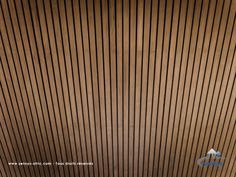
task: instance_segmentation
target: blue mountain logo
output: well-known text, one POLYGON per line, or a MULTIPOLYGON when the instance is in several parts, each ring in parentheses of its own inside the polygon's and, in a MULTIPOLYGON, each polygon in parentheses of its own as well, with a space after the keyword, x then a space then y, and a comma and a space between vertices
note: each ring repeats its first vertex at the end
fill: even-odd
POLYGON ((224 159, 221 155, 220 151, 217 151, 212 148, 213 149, 211 149, 208 151, 206 156, 201 158, 197 160, 198 165, 202 167, 213 166, 223 166, 223 164, 222 160, 224 159))

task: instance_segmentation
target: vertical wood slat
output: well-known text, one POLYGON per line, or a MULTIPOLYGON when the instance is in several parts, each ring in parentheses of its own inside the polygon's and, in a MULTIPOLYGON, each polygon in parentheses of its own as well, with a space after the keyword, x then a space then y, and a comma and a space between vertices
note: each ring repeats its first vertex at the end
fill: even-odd
POLYGON ((129 0, 52 0, 48 1, 42 0, 33 1, 27 0, 2 0, 0 6, 0 107, 0 134, 1 140, 0 176, 115 176, 232 176, 235 172, 235 88, 235 47, 236 43, 235 24, 235 1, 231 0, 200 1, 194 0, 156 0, 129 0), (223 168, 212 167, 200 168, 195 162, 212 148, 219 150, 225 158, 223 168), (9 166, 8 162, 93 162, 93 166, 9 166))

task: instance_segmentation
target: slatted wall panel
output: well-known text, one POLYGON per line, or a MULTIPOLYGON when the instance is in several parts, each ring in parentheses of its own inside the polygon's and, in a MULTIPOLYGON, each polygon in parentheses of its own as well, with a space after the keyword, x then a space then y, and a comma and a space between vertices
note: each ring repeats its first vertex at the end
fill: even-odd
POLYGON ((1 0, 0 11, 0 177, 26 176, 49 177, 77 176, 86 177, 149 177, 159 176, 168 177, 172 176, 185 177, 232 177, 236 175, 236 110, 235 106, 236 92, 235 78, 236 74, 236 58, 235 54, 236 40, 236 0, 89 0, 1 0), (223 158, 223 166, 199 167, 196 160, 205 155, 212 148, 221 151, 223 158), (10 162, 90 162, 94 165, 9 165, 10 162))

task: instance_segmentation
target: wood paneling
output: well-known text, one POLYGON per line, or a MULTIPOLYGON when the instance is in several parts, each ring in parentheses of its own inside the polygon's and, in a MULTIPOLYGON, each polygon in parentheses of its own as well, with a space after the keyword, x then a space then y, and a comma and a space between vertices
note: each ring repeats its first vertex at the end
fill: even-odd
POLYGON ((0 176, 36 176, 40 177, 65 176, 123 177, 168 176, 206 176, 233 177, 236 173, 236 146, 236 111, 235 107, 236 91, 236 58, 235 54, 236 40, 236 0, 228 0, 115 0, 1 0, 0 5, 0 176), (222 153, 224 163, 222 167, 209 166, 203 168, 197 165, 197 160, 205 155, 212 147, 222 153), (11 166, 8 162, 92 162, 93 165, 53 165, 47 166, 33 165, 11 166))

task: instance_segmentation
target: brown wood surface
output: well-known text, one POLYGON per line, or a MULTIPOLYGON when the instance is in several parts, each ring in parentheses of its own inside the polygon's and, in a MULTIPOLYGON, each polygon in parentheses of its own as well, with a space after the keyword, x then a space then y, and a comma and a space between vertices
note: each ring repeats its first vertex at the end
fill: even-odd
POLYGON ((89 0, 1 0, 0 5, 0 177, 28 176, 49 177, 55 176, 108 177, 152 177, 156 176, 203 177, 232 177, 236 175, 236 110, 235 106, 236 92, 236 58, 235 54, 236 42, 236 0, 89 0), (205 155, 211 148, 220 151, 222 155, 223 167, 212 166, 203 168, 197 165, 197 160, 205 155), (90 166, 86 165, 16 166, 8 165, 11 162, 93 162, 90 166))

